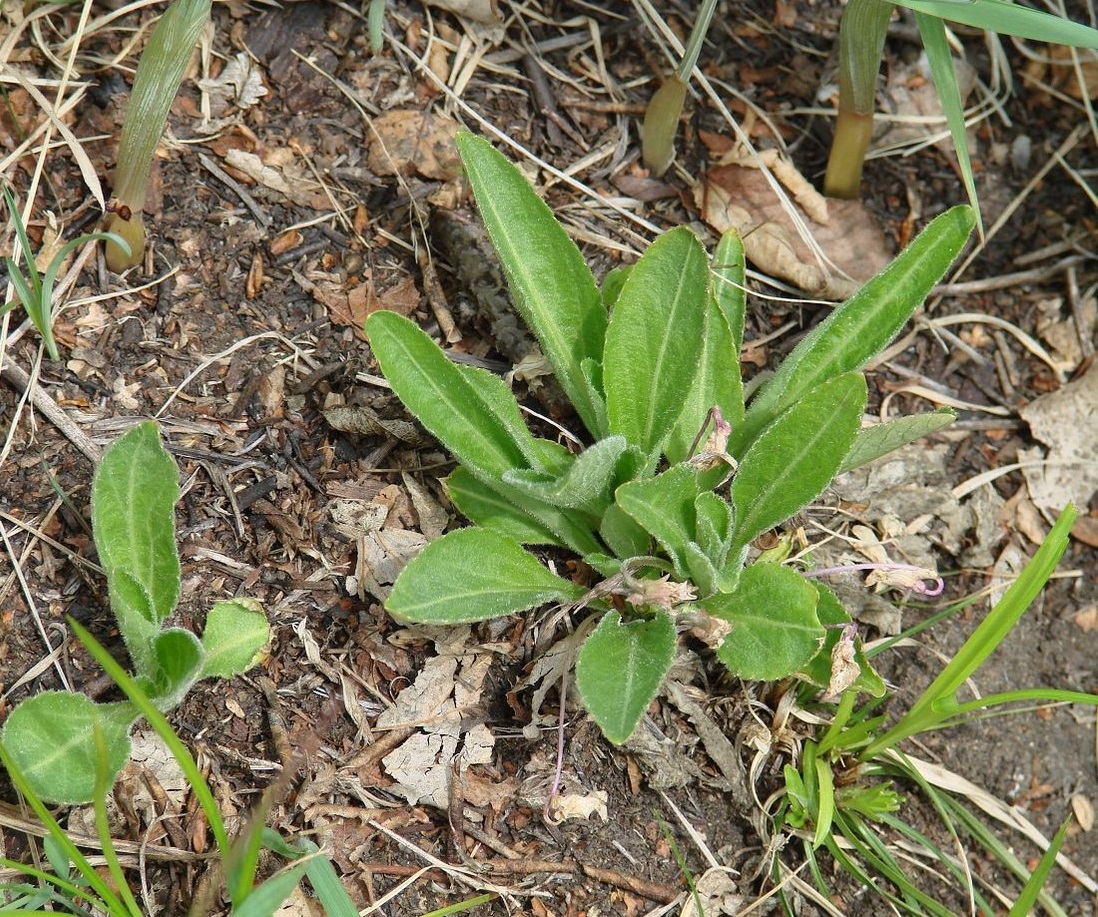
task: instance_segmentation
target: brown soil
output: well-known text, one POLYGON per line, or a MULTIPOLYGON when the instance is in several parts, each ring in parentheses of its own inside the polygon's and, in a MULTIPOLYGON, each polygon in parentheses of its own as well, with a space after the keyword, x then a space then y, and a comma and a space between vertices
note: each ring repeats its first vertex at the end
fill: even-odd
MULTIPOLYGON (((361 320, 376 307, 409 313, 438 338, 448 301, 465 354, 505 370, 514 362, 513 330, 491 306, 493 279, 460 262, 477 234, 446 243, 448 211, 464 207, 446 132, 459 121, 476 130, 473 111, 559 169, 581 161, 575 177, 659 228, 700 221, 688 184, 704 174, 727 127, 710 103, 698 101, 685 120, 677 168, 657 182, 638 167, 638 116, 664 57, 630 5, 561 2, 512 7, 500 38, 444 11, 391 2, 386 26, 399 41, 372 55, 364 22, 351 8, 307 0, 278 9, 218 4, 202 70, 185 81, 154 171, 147 264, 123 279, 90 266, 79 276, 55 325, 63 360, 40 364, 37 386, 100 449, 140 418, 157 416, 186 486, 177 517, 185 586, 178 621, 196 629, 214 600, 243 594, 263 601, 275 638, 263 668, 230 683, 202 682, 172 715, 172 724, 203 763, 227 814, 244 816, 278 766, 261 675, 274 683, 297 774, 269 821, 287 836, 315 831, 360 909, 403 887, 382 913, 417 915, 498 887, 507 895, 474 913, 549 915, 678 913, 686 885, 677 855, 697 878, 715 862, 734 869, 727 914, 767 890, 753 802, 701 734, 688 702, 661 695, 635 743, 612 749, 579 709, 569 710, 563 769, 567 794, 606 793, 605 815, 550 824, 540 810, 556 759, 555 688, 539 712, 520 680, 563 630, 543 614, 484 625, 459 635, 407 629, 386 616, 380 602, 396 561, 416 549, 431 509, 447 506, 439 481, 452 467, 444 453, 399 422, 409 419, 378 381, 361 320), (442 808, 402 794, 383 758, 417 730, 379 728, 378 718, 434 657, 458 653, 464 673, 490 651, 482 690, 462 716, 462 740, 484 725, 496 739, 490 758, 451 782, 442 808), (197 82, 246 49, 268 93, 245 111, 228 106, 209 131, 197 82), (335 430, 326 410, 358 406, 357 433, 335 430), (460 107, 425 73, 420 57, 461 93, 460 107), (466 870, 467 879, 429 864, 426 854, 466 870)), ((0 676, 6 706, 59 682, 53 666, 24 678, 52 649, 76 689, 103 690, 86 654, 64 629, 69 614, 117 646, 86 520, 92 464, 5 371, 0 408, 8 443, 0 479, 0 676)), ((801 173, 815 181, 825 161, 831 120, 805 113, 828 74, 839 6, 748 2, 718 17, 703 61, 709 78, 735 86, 777 124, 801 173)), ((1021 809, 1049 836, 1078 798, 1098 802, 1094 711, 1069 707, 1020 713, 924 737, 920 751, 1021 809)), ((1093 204, 1062 167, 1051 168, 961 279, 995 278, 1024 266, 1050 269, 1040 278, 936 299, 933 315, 982 311, 1033 334, 1049 300, 1068 318, 1095 287, 1093 204), (1068 269, 1054 267, 1071 250, 1087 255, 1068 269), (1025 256, 1062 243, 1062 248, 1028 263, 1025 256)), ((960 434, 949 434, 948 487, 1018 459, 1018 449, 1033 444, 1015 409, 1061 383, 1011 335, 972 324, 961 335, 983 357, 983 365, 927 333, 870 374, 877 402, 918 375, 968 403, 1006 406, 1008 416, 961 410, 960 434)), ((1097 691, 1096 555, 1085 530, 1061 565, 1077 575, 1054 582, 977 679, 984 694, 1031 685, 1097 691)), ((989 227, 1084 117, 1067 101, 1019 78, 1005 114, 977 126, 979 189, 989 227)), ((872 160, 865 169, 865 204, 892 247, 964 194, 948 153, 931 147, 911 157, 872 160)), ((112 65, 129 33, 102 28, 82 46, 80 70, 92 85, 67 119, 104 182, 111 171, 134 52, 112 65)), ((118 836, 178 851, 146 866, 157 910, 184 914, 205 864, 187 864, 181 851, 205 852, 209 844, 189 798, 166 802, 170 831, 134 820, 118 836)), ((642 225, 539 170, 537 180, 600 274, 651 238, 642 225)), ((980 603, 879 659, 902 711, 983 614, 980 603)), ((680 670, 687 694, 732 741, 742 741, 749 700, 764 719, 774 695, 724 679, 709 662, 688 657, 680 670)), ((49 212, 74 235, 98 214, 69 150, 51 151, 29 229, 36 243, 46 235, 49 212)), ((774 363, 827 309, 759 297, 750 304, 749 342, 793 323, 756 356, 774 363)), ((43 52, 76 29, 78 7, 51 10, 41 37, 24 30, 10 57, 23 75, 59 77, 43 52)), ((0 148, 5 155, 45 118, 23 88, 7 83, 0 148)), ((989 568, 968 569, 959 549, 936 547, 951 602, 985 585, 989 568)), ((982 545, 975 529, 963 537, 995 558, 1009 542, 1034 552, 1013 502, 982 545)), ((1098 914, 1094 895, 1059 872, 1050 883, 1070 915, 1098 914)), ((1076 826, 1064 849, 1089 876, 1098 875, 1098 843, 1076 826)), ((34 332, 6 338, 5 368, 35 366, 38 340, 34 332)), ((839 878, 836 905, 851 914, 887 913, 839 878)), ((5 177, 25 200, 34 156, 5 160, 5 177)), ((1094 139, 1085 134, 1065 157, 1082 174, 1095 166, 1094 139)), ((1025 500, 1026 482, 1014 471, 991 485, 1005 500, 1025 500)), ((890 70, 915 56, 904 27, 889 42, 890 70)), ((783 760, 776 753, 763 767, 760 796, 778 787, 783 760)), ((1031 866, 1038 852, 1015 834, 1008 841, 1031 866)), ((926 408, 920 397, 901 394, 891 412, 926 408)), ((658 4, 675 28, 689 28, 676 4, 658 4)), ((8 856, 26 852, 23 836, 7 828, 8 856)), ((760 147, 773 144, 765 124, 748 118, 760 147)), ((128 29, 151 21, 149 7, 123 17, 128 29)), ((905 608, 905 626, 940 605, 905 608)), ((755 752, 740 743, 735 765, 746 768, 755 752)), ((979 67, 980 40, 964 37, 979 67)), ((20 18, 7 9, 0 37, 20 18)), ((782 855, 799 864, 796 844, 782 855)))

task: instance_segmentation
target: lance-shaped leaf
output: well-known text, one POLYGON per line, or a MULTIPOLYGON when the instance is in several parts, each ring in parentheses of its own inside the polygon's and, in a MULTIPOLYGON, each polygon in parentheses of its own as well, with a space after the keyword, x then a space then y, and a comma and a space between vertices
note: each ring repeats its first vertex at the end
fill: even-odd
POLYGON ((800 669, 818 652, 824 632, 816 614, 817 594, 813 585, 793 570, 776 564, 753 564, 741 572, 735 589, 729 593, 718 593, 701 603, 708 613, 729 623, 732 629, 717 649, 717 654, 731 672, 744 679, 772 681, 785 677, 800 669))
POLYGON ((466 469, 459 466, 445 481, 446 492, 461 514, 475 524, 524 544, 554 545, 563 546, 563 542, 547 528, 536 521, 533 515, 518 508, 512 500, 473 475, 466 469))
POLYGON ((762 430, 783 411, 803 398, 808 392, 837 375, 860 369, 890 343, 948 268, 966 241, 974 224, 974 214, 970 207, 953 208, 938 217, 883 270, 802 340, 750 403, 743 424, 732 432, 732 453, 741 456, 762 430))
POLYGON ((867 397, 864 377, 859 373, 845 373, 814 389, 779 417, 757 437, 741 461, 729 491, 735 517, 735 545, 744 546, 758 535, 783 522, 818 496, 832 479, 851 446, 859 428, 867 397))
POLYGON ((515 436, 533 440, 520 421, 521 433, 504 413, 503 400, 488 392, 491 384, 482 378, 471 384, 469 375, 450 362, 431 338, 409 320, 393 312, 379 311, 369 316, 365 325, 372 349, 386 378, 407 409, 473 473, 489 479, 498 478, 509 468, 528 467, 532 447, 527 441, 520 445, 515 436))
POLYGON ((850 471, 900 448, 906 444, 949 426, 957 417, 951 408, 943 408, 933 412, 903 416, 878 424, 860 429, 849 452, 843 461, 837 473, 850 471))
POLYGON ((550 572, 517 542, 505 536, 479 528, 468 528, 451 532, 428 544, 400 573, 385 606, 398 619, 425 624, 450 624, 469 623, 514 613, 551 602, 572 601, 580 597, 584 590, 550 572))
POLYGON ((630 737, 658 690, 672 662, 676 641, 675 626, 669 615, 661 611, 653 619, 624 622, 616 611, 606 614, 581 648, 576 665, 576 681, 585 706, 606 737, 614 744, 621 744, 630 737))
POLYGON ((708 287, 706 255, 696 237, 688 229, 679 227, 662 235, 649 247, 629 273, 618 296, 607 333, 602 370, 609 430, 621 434, 647 456, 653 468, 691 389, 701 352, 708 287))
POLYGON ((585 359, 600 360, 606 327, 606 314, 595 280, 579 251, 543 201, 516 167, 483 139, 464 132, 457 137, 457 145, 486 228, 507 277, 515 305, 553 367, 558 380, 590 433, 599 439, 606 431, 599 427, 593 396, 580 368, 585 359))
POLYGON ((711 408, 718 407, 724 420, 735 429, 742 423, 744 412, 743 389, 739 359, 743 333, 745 302, 745 265, 743 244, 737 233, 730 231, 724 234, 713 257, 710 280, 710 289, 703 332, 703 345, 696 377, 689 394, 683 403, 665 450, 668 460, 673 463, 689 459, 689 450, 697 439, 703 447, 704 437, 698 438, 711 408))
POLYGON ((957 2, 953 0, 897 0, 897 4, 921 13, 981 29, 1047 43, 1098 49, 1098 31, 1061 16, 999 0, 979 0, 975 2, 957 2))
POLYGON ((92 482, 92 520, 95 543, 107 578, 112 608, 122 634, 139 672, 149 671, 155 665, 151 657, 151 640, 162 620, 172 612, 179 597, 181 574, 175 539, 174 507, 179 497, 178 470, 173 457, 162 447, 156 422, 139 423, 110 446, 97 468, 92 482))
POLYGON ((155 661, 155 669, 143 677, 150 698, 161 711, 168 711, 179 704, 189 689, 200 676, 205 654, 201 643, 193 633, 181 628, 170 628, 158 633, 153 642, 153 653, 155 661))

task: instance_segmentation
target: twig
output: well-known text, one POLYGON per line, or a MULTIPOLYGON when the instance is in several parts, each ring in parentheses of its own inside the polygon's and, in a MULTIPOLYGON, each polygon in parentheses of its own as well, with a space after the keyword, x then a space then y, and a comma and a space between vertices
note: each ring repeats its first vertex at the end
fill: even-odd
POLYGON ((0 370, 0 375, 21 392, 28 393, 34 407, 39 411, 79 450, 95 465, 102 459, 102 452, 39 385, 31 383, 30 378, 26 372, 11 362, 5 362, 0 370))

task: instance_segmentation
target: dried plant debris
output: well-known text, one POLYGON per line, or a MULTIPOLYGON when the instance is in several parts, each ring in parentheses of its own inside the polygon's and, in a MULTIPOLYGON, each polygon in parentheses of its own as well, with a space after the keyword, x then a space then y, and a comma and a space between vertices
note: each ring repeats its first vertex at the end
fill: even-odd
POLYGON ((1093 364, 1083 376, 1066 384, 1058 391, 1036 398, 1020 410, 1021 417, 1029 424, 1033 436, 1047 446, 1047 457, 1037 448, 1018 451, 1025 465, 1023 469, 1033 502, 1045 513, 1056 515, 1068 501, 1085 510, 1098 486, 1098 373, 1093 364))

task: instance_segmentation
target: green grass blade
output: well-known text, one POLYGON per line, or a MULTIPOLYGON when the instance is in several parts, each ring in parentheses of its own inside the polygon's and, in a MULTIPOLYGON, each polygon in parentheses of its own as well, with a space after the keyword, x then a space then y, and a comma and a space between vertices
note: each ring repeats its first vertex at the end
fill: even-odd
POLYGON ((969 149, 963 102, 957 80, 957 76, 942 19, 915 11, 915 19, 926 53, 935 87, 945 115, 968 199, 977 219, 977 230, 982 237, 983 229, 969 149))
POLYGON ((894 0, 897 4, 917 12, 985 30, 1041 42, 1094 49, 1098 49, 1098 31, 1065 18, 1000 0, 972 0, 968 2, 953 0, 894 0))
POLYGON ((980 624, 938 676, 894 727, 866 748, 861 758, 865 761, 903 739, 937 725, 956 714, 955 692, 983 663, 1008 634, 1045 585, 1066 549, 1072 525, 1077 515, 1077 510, 1069 504, 1035 555, 996 606, 980 624))

